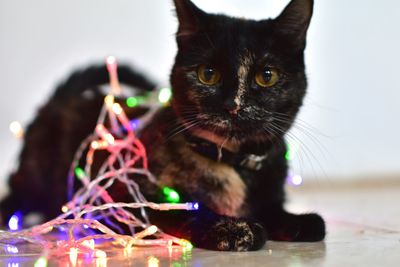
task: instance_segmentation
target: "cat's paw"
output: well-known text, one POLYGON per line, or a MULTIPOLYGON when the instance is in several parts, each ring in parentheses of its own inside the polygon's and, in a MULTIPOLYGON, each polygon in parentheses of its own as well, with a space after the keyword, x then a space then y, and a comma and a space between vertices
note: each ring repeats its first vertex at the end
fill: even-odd
POLYGON ((305 214, 295 216, 297 217, 293 226, 294 229, 298 228, 295 234, 293 241, 302 242, 314 242, 323 240, 326 234, 325 223, 322 217, 317 214, 314 213, 310 214, 305 214))
POLYGON ((223 218, 213 225, 208 231, 204 232, 195 245, 208 249, 223 251, 251 251, 260 249, 266 243, 266 233, 262 225, 254 222, 247 221, 242 219, 228 218, 223 218))
POLYGON ((323 240, 326 234, 325 223, 321 216, 312 212, 311 214, 303 214, 299 215, 289 214, 281 225, 279 230, 275 231, 269 233, 272 240, 282 241, 305 242, 315 242, 323 240))

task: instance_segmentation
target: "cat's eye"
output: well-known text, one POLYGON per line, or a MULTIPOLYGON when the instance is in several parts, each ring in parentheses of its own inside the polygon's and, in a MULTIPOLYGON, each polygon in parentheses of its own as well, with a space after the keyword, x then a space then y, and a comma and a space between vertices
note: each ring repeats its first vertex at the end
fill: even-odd
POLYGON ((255 81, 257 84, 258 85, 262 87, 271 87, 275 85, 279 80, 279 74, 277 70, 273 68, 267 66, 257 73, 255 77, 255 81))
POLYGON ((197 75, 200 82, 205 85, 211 86, 216 84, 220 81, 221 77, 221 75, 219 71, 212 67, 205 65, 200 65, 197 70, 197 75))

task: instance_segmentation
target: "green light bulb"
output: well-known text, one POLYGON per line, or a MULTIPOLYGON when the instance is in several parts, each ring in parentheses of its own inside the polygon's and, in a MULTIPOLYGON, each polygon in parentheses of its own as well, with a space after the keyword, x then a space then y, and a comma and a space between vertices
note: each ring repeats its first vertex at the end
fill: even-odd
POLYGON ((135 97, 130 97, 126 99, 126 105, 131 108, 132 108, 136 107, 139 103, 137 102, 139 102, 137 98, 135 97))
POLYGON ((77 178, 82 179, 85 177, 86 177, 86 175, 83 169, 79 167, 76 167, 75 170, 75 174, 77 178))
POLYGON ((163 190, 163 192, 165 196, 166 201, 170 203, 178 203, 180 201, 180 197, 178 193, 178 192, 173 189, 168 187, 164 187, 163 190))
POLYGON ((292 156, 289 150, 288 150, 285 155, 285 159, 288 161, 290 161, 292 158, 292 156))
POLYGON ((287 142, 286 145, 287 149, 285 154, 285 158, 287 161, 291 161, 295 159, 295 158, 298 153, 300 146, 297 142, 293 141, 289 141, 291 142, 287 142))

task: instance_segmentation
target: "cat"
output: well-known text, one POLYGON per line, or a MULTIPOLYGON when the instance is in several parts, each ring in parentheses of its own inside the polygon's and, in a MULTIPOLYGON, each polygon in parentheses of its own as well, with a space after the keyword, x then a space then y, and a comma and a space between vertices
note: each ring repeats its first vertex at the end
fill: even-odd
MULTIPOLYGON (((179 25, 176 37, 178 50, 170 77, 173 93, 171 105, 159 110, 141 133, 141 140, 147 149, 150 169, 162 185, 174 188, 180 193, 182 202, 199 202, 200 209, 196 212, 178 211, 149 211, 150 220, 166 232, 190 240, 196 247, 224 251, 249 251, 261 249, 267 240, 310 242, 323 240, 325 236, 325 222, 318 214, 292 214, 284 210, 285 193, 284 186, 288 170, 284 137, 295 119, 305 96, 307 84, 305 72, 304 53, 307 32, 313 12, 313 0, 292 0, 277 18, 258 21, 207 13, 188 0, 174 0, 179 25)), ((66 200, 66 176, 75 151, 81 142, 94 128, 103 97, 96 88, 107 81, 105 67, 92 67, 73 75, 57 89, 55 94, 41 110, 32 124, 28 127, 18 169, 10 177, 10 194, 0 205, 3 218, 9 218, 13 211, 19 210, 23 212, 38 211, 51 218, 59 214, 60 207, 66 200), (91 97, 84 97, 83 91, 95 92, 91 97)), ((153 90, 154 84, 128 68, 119 69, 121 82, 145 91, 153 90)), ((151 201, 162 201, 156 188, 144 183, 140 183, 142 193, 151 201)), ((126 200, 127 193, 117 188, 111 194, 120 200, 126 200)), ((129 116, 137 116, 140 108, 134 111, 127 110, 129 116)))

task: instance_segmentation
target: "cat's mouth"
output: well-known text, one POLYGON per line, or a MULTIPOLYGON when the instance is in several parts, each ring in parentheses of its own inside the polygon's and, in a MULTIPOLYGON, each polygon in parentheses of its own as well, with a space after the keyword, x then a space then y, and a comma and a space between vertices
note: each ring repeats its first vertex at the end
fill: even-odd
POLYGON ((231 115, 224 116, 213 114, 207 114, 201 113, 196 116, 196 121, 191 123, 187 121, 184 122, 188 132, 208 140, 215 143, 229 142, 235 144, 240 144, 244 143, 248 140, 257 140, 261 142, 271 141, 276 136, 266 129, 265 123, 252 121, 247 121, 237 116, 229 116, 231 115))

